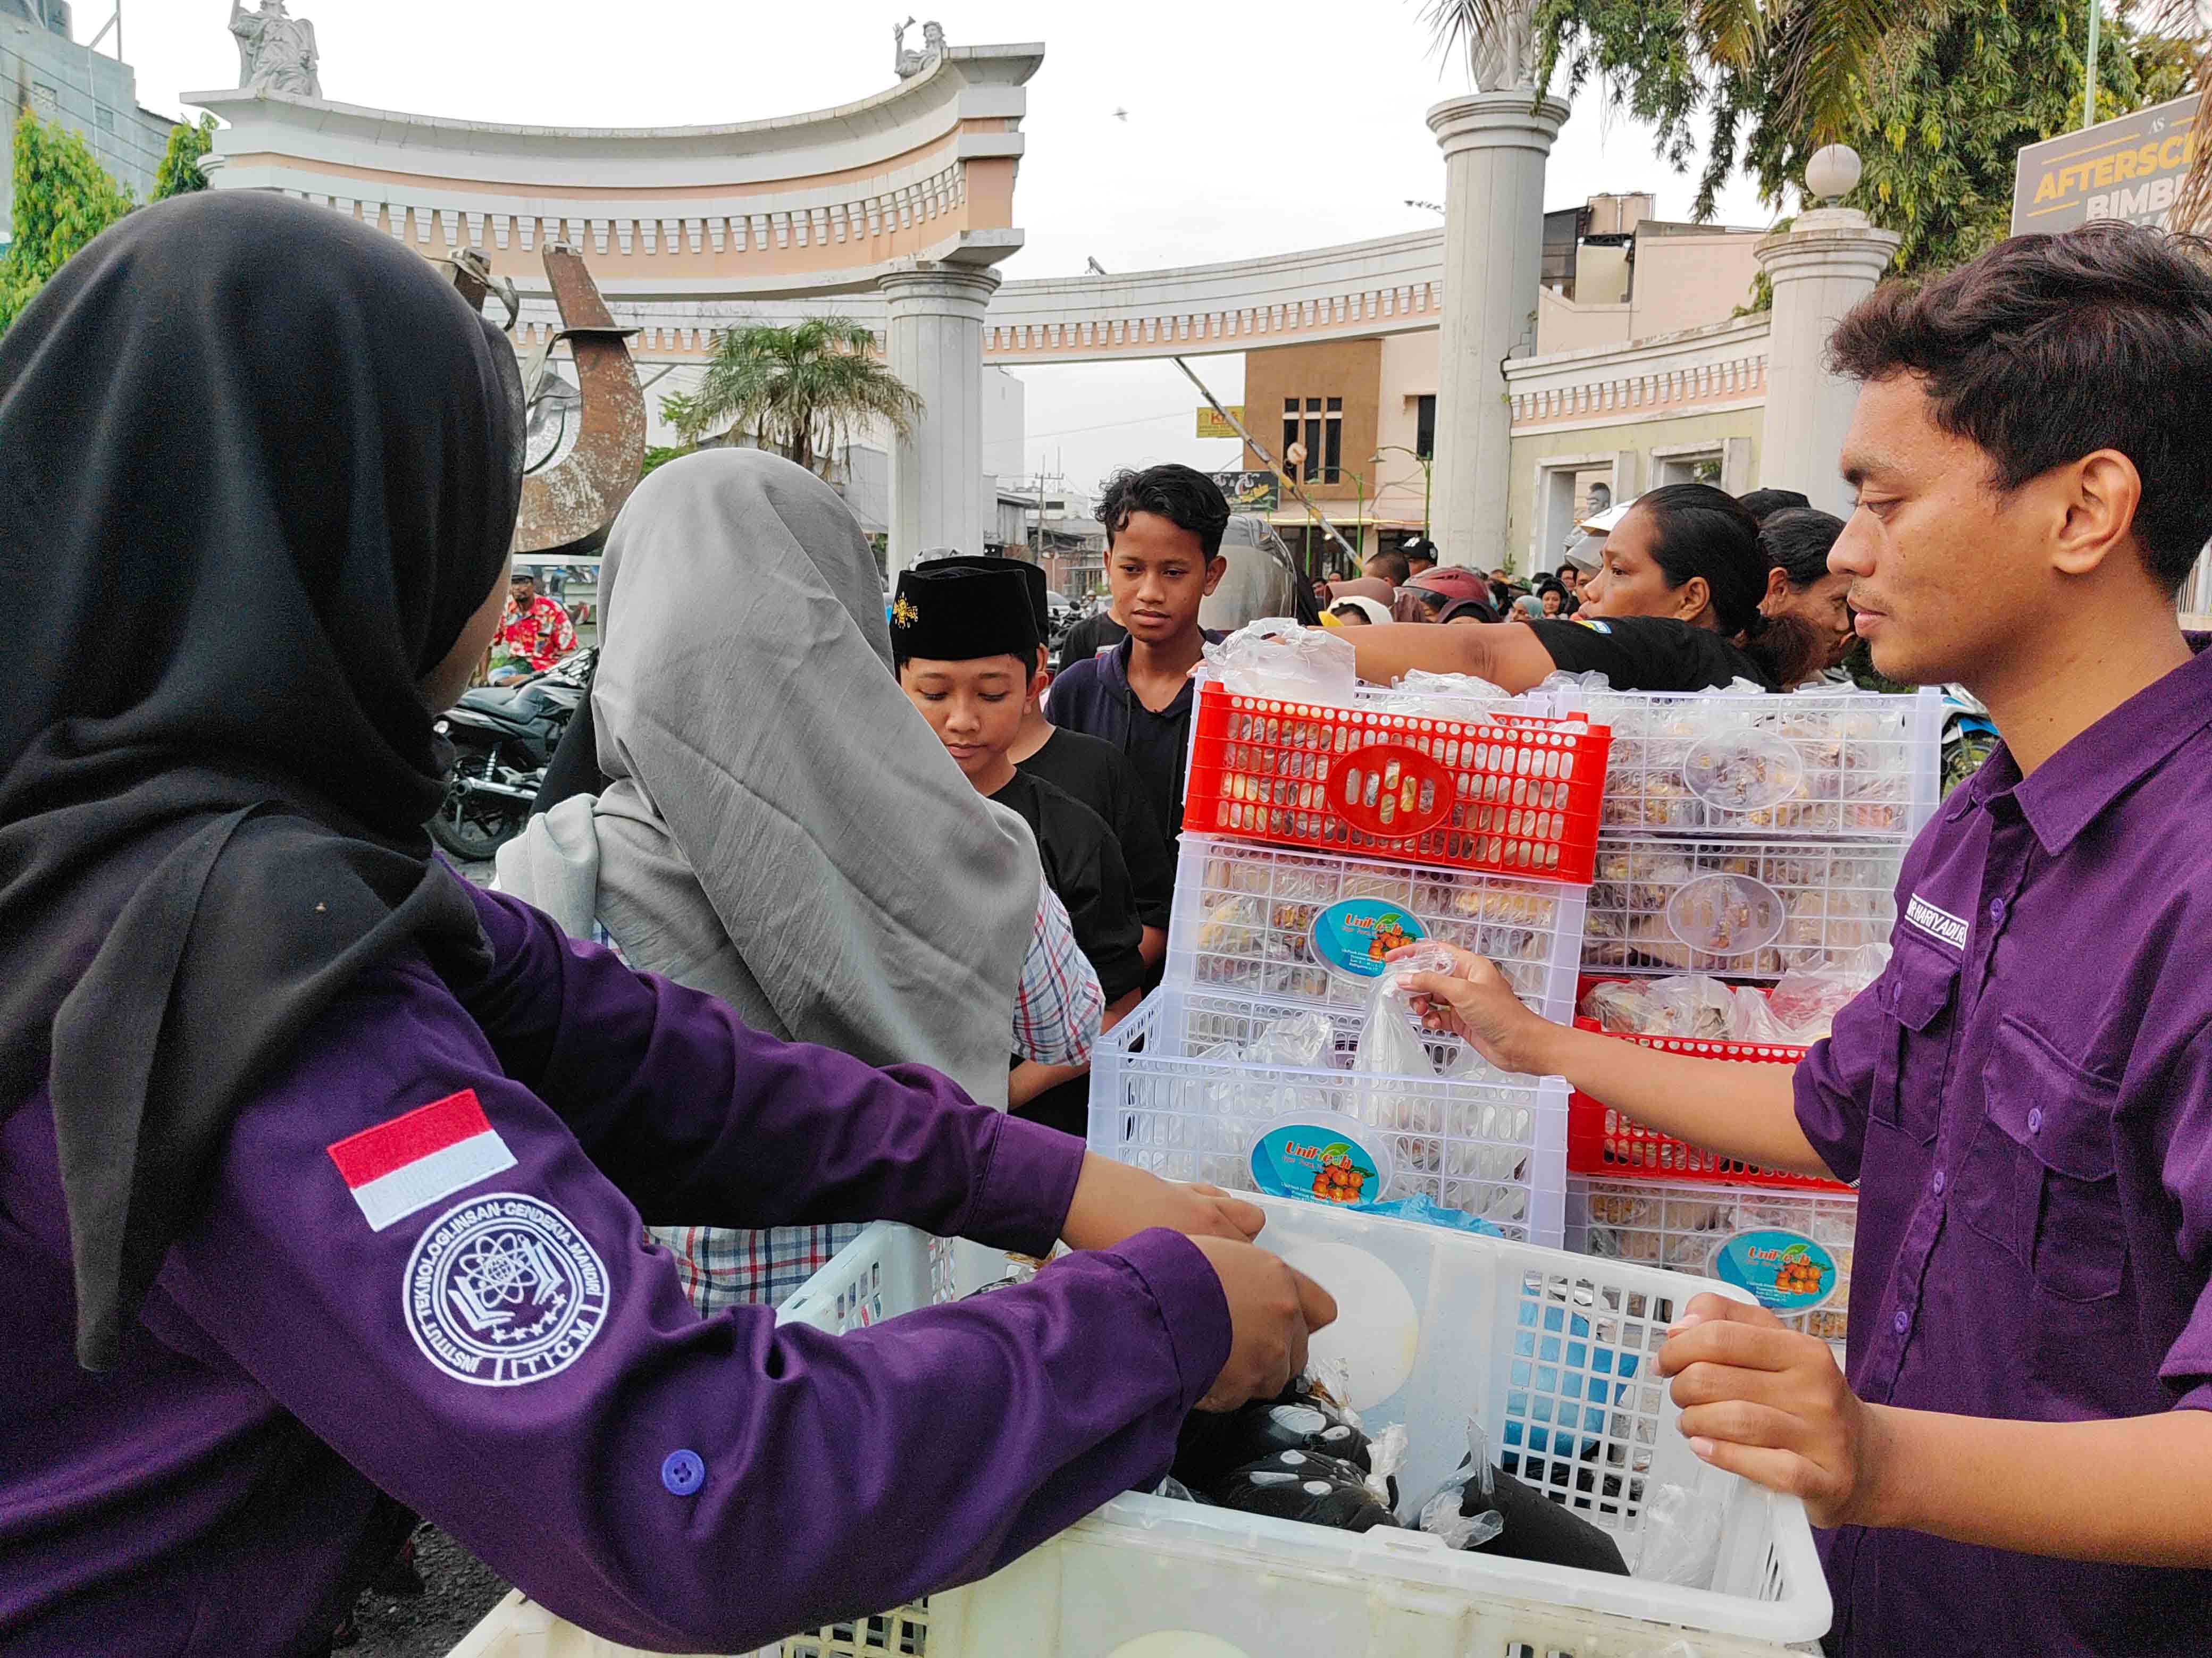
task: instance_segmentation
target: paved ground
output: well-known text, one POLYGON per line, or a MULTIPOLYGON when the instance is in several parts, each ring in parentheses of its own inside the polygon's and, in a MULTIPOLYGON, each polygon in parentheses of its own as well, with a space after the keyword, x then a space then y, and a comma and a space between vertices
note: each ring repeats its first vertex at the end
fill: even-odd
POLYGON ((372 1589, 360 1597, 354 1617, 361 1637, 357 1644, 340 1650, 337 1658, 442 1658, 507 1592, 510 1587, 436 1527, 425 1527, 417 1536, 416 1564, 427 1587, 421 1597, 399 1598, 372 1589))

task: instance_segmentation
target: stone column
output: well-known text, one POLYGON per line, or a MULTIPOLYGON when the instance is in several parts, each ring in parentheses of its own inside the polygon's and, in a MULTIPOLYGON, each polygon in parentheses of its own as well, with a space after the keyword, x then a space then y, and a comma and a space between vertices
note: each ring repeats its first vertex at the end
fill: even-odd
POLYGON ((981 419, 982 326, 986 308, 1001 278, 989 269, 919 262, 884 275, 878 282, 886 303, 889 367, 923 402, 906 436, 893 438, 890 459, 889 564, 894 573, 912 565, 923 551, 946 548, 963 554, 981 553, 987 528, 982 493, 985 471, 981 419))
POLYGON ((1825 361, 1826 344, 1837 321, 1877 285, 1902 240, 1897 234, 1877 228, 1858 210, 1825 207, 1800 214, 1790 229, 1761 240, 1756 255, 1771 281, 1773 296, 1758 483, 1760 487, 1797 489, 1820 509, 1848 517, 1850 491, 1838 474, 1838 458, 1856 399, 1856 384, 1828 372, 1825 361))
POLYGON ((1508 558, 1511 422, 1501 361, 1534 352, 1542 247, 1545 168, 1549 150, 1570 111, 1567 104, 1522 90, 1476 93, 1444 100, 1429 110, 1426 120, 1446 158, 1447 177, 1432 524, 1441 563, 1498 569, 1508 558))

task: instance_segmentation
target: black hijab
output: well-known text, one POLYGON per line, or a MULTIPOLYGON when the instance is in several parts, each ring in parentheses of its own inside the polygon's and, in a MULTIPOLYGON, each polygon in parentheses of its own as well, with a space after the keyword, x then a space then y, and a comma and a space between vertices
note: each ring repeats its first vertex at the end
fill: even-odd
POLYGON ((520 489, 523 411, 514 352, 424 259, 328 210, 242 190, 185 197, 138 210, 98 238, 53 278, 0 339, 0 582, 15 615, 0 725, 0 1114, 50 1087, 73 1254, 80 1363, 106 1369, 212 1169, 234 1119, 319 1012, 364 969, 415 939, 449 977, 482 971, 486 949, 467 894, 423 838, 447 759, 416 682, 445 657, 504 571, 520 489))

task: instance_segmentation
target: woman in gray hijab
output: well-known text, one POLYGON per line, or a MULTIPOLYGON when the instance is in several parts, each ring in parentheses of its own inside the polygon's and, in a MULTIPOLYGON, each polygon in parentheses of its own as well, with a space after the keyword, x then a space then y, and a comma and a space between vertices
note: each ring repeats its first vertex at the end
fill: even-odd
MULTIPOLYGON (((631 965, 720 997, 756 1029, 842 1050, 878 1066, 918 1061, 946 1073, 975 1100, 1004 1105, 1016 996, 1041 914, 1039 858, 1025 825, 975 794, 896 685, 875 558, 844 502, 805 468, 759 451, 722 448, 670 463, 641 483, 611 530, 602 574, 603 639, 591 703, 605 792, 564 800, 500 852, 499 884, 550 913, 574 937, 602 931, 631 965)), ((830 1226, 744 1235, 689 1227, 657 1230, 684 1262, 694 1301, 705 1312, 734 1300, 781 1301, 859 1229, 830 1226)), ((1096 976, 1091 978, 1090 1033, 1097 1029, 1096 976)))

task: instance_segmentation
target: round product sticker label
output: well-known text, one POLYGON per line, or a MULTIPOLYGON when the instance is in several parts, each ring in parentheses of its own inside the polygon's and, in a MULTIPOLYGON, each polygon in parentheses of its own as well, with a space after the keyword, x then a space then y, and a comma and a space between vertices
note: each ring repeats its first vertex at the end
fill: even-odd
POLYGON ((1256 1138, 1250 1156, 1250 1168, 1257 1188, 1263 1193, 1353 1208, 1369 1207, 1383 1199, 1391 1171, 1389 1156, 1379 1145, 1370 1145, 1340 1124, 1296 1123, 1271 1128, 1256 1138))
POLYGON ((1316 915, 1310 929, 1314 957, 1339 975, 1364 979, 1379 978, 1387 966, 1386 957, 1392 950, 1422 940, 1427 935, 1419 920, 1402 907, 1388 901, 1365 897, 1344 900, 1326 908, 1316 915))
POLYGON ((1758 1230, 1736 1233, 1717 1244, 1710 1267, 1712 1277, 1750 1291, 1762 1306, 1778 1313, 1794 1314, 1817 1309, 1833 1297, 1838 1279, 1836 1259, 1829 1250, 1806 1235, 1784 1230, 1758 1230))

